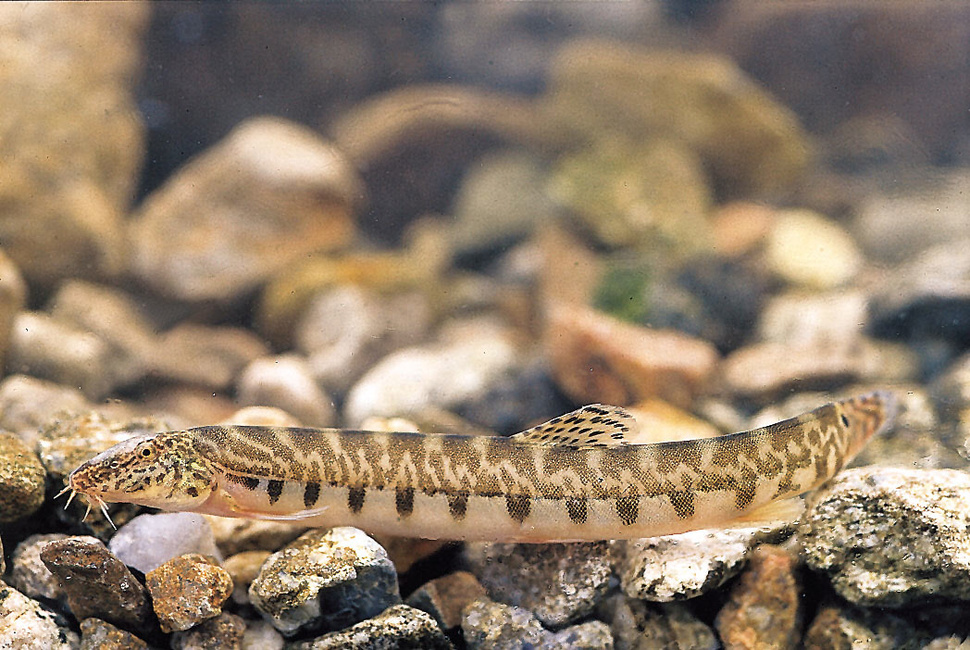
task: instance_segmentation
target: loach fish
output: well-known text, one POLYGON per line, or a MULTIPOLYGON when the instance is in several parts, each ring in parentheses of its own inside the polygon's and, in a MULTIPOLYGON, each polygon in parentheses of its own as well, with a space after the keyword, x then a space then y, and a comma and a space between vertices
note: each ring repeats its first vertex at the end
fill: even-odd
POLYGON ((797 417, 752 430, 707 439, 634 444, 627 441, 636 430, 635 418, 621 408, 597 404, 587 406, 510 437, 253 426, 211 426, 138 436, 110 448, 73 470, 66 490, 106 509, 105 502, 126 502, 168 510, 274 520, 296 521, 313 526, 353 525, 371 532, 434 539, 540 542, 638 538, 737 525, 739 521, 757 522, 793 514, 786 505, 834 476, 895 415, 895 397, 889 392, 875 392, 826 405, 797 417))

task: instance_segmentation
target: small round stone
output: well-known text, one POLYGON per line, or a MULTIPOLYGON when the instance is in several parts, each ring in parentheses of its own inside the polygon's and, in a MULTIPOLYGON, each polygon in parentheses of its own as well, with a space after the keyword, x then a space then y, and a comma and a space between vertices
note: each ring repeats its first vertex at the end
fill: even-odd
POLYGON ((46 471, 38 458, 17 436, 7 433, 0 433, 0 524, 16 521, 32 514, 42 505, 44 499, 46 471))

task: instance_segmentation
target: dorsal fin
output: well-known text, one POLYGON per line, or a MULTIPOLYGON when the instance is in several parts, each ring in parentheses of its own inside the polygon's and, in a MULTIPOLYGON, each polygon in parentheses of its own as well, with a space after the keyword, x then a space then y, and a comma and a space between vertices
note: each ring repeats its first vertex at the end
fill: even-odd
POLYGON ((558 445, 576 447, 602 447, 628 444, 627 436, 634 434, 637 429, 636 421, 632 415, 620 407, 598 404, 591 404, 569 413, 554 418, 542 424, 513 435, 512 439, 521 442, 544 445, 558 445))

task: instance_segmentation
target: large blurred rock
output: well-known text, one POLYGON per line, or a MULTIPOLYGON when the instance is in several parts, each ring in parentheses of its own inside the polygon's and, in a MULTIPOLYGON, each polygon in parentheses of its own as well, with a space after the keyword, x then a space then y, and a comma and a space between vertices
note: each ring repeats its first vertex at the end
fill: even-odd
POLYGON ((353 211, 363 192, 359 177, 341 153, 307 128, 280 119, 264 117, 243 122, 221 142, 195 158, 144 201, 131 223, 132 272, 141 280, 164 295, 187 300, 226 300, 250 289, 287 264, 317 250, 331 250, 347 244, 354 235, 353 211))
POLYGON ((152 8, 142 4, 91 5, 68 3, 10 4, 0 5, 0 102, 0 179, 0 241, 29 281, 49 285, 66 276, 111 276, 123 267, 122 219, 135 187, 144 150, 144 132, 130 92, 140 64, 140 41, 152 8))

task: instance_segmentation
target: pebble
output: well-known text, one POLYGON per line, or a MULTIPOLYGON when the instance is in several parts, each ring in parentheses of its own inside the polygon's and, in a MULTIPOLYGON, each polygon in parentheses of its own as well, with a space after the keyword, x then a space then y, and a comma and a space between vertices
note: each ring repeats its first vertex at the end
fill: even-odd
POLYGON ((14 434, 0 432, 0 524, 7 524, 24 518, 36 512, 44 502, 46 471, 35 453, 14 434))
POLYGON ((363 191, 359 177, 342 153, 306 127, 279 118, 259 117, 243 121, 221 141, 196 157, 144 200, 129 224, 132 271, 141 281, 163 295, 189 301, 228 300, 264 282, 273 273, 313 252, 338 248, 351 241, 355 230, 352 212, 363 191))
POLYGON ((603 605, 602 615, 610 624, 617 650, 652 650, 656 648, 680 648, 696 650, 718 650, 721 646, 713 630, 693 614, 683 603, 654 604, 627 597, 621 594, 615 594, 603 605))
POLYGON ((427 346, 406 348, 390 354, 369 370, 348 393, 344 413, 347 424, 353 428, 370 416, 399 416, 419 412, 432 406, 447 409, 478 396, 509 373, 518 360, 518 350, 510 331, 487 321, 455 322, 440 332, 437 343, 427 346))
POLYGON ((80 622, 81 640, 80 650, 150 650, 150 646, 143 640, 130 632, 126 631, 97 618, 86 618, 80 622))
POLYGON ((487 599, 479 599, 468 605, 463 612, 462 627, 463 637, 469 650, 519 650, 530 647, 536 650, 610 650, 614 647, 611 633, 607 625, 599 621, 591 621, 566 628, 554 633, 544 629, 538 620, 527 609, 494 602, 487 599))
POLYGON ((540 99, 565 128, 577 130, 585 138, 622 136, 636 142, 660 136, 685 145, 698 155, 718 186, 731 189, 731 195, 747 196, 783 190, 800 178, 808 162, 808 140, 795 115, 760 88, 727 58, 704 54, 650 50, 607 41, 575 39, 560 49, 551 63, 546 95, 540 99))
POLYGON ((0 367, 2 367, 6 359, 16 315, 22 311, 26 305, 27 287, 19 269, 6 253, 0 250, 0 367))
POLYGON ((92 616, 127 629, 136 631, 149 629, 153 621, 149 596, 147 591, 126 566, 107 549, 102 542, 92 537, 76 536, 48 543, 41 553, 41 559, 51 572, 59 579, 66 594, 69 607, 78 621, 92 616))
POLYGON ((336 423, 336 413, 331 399, 318 385, 306 360, 294 354, 272 357, 264 357, 253 361, 242 372, 237 383, 237 401, 243 405, 266 406, 275 406, 293 415, 302 422, 311 427, 331 427, 336 423))
POLYGON ((186 631, 178 631, 173 634, 171 645, 172 650, 208 650, 212 649, 241 650, 246 627, 246 623, 244 619, 236 615, 224 612, 213 618, 208 619, 186 631))
POLYGON ((792 530, 791 522, 776 522, 761 528, 733 528, 693 531, 680 534, 634 540, 612 542, 612 554, 622 590, 628 597, 657 602, 668 602, 692 598, 714 590, 741 572, 754 546, 763 541, 780 539, 792 530))
POLYGON ((128 566, 146 574, 172 559, 187 554, 210 556, 221 562, 221 554, 215 542, 213 532, 206 519, 200 514, 184 512, 139 515, 118 529, 109 542, 108 547, 112 553, 128 566))
POLYGON ((870 300, 871 330, 877 336, 896 339, 942 339, 961 347, 970 335, 970 257, 966 252, 970 243, 970 239, 962 238, 943 243, 928 249, 912 260, 893 268, 876 287, 870 300))
POLYGON ((256 621, 247 621, 247 626, 242 639, 241 650, 283 650, 285 641, 283 637, 268 621, 262 620, 256 621))
POLYGON ((657 398, 651 398, 635 404, 625 409, 635 418, 638 430, 626 436, 630 443, 651 443, 674 440, 691 440, 709 438, 721 435, 721 431, 708 421, 696 417, 657 398))
POLYGON ((232 593, 233 587, 230 575, 210 558, 191 552, 168 561, 146 574, 146 584, 151 595, 152 605, 163 632, 183 631, 220 615, 222 606, 232 593))
POLYGON ((454 215, 450 236, 453 247, 458 254, 481 254, 509 244, 528 235, 539 225, 557 217, 557 209, 545 190, 545 171, 537 157, 520 150, 510 149, 487 153, 468 168, 455 195, 450 213, 454 215))
POLYGON ((820 608, 805 632, 802 645, 805 650, 826 650, 842 648, 873 650, 895 650, 899 648, 909 648, 929 650, 934 634, 920 629, 917 625, 901 616, 884 610, 859 608, 843 604, 824 603, 820 608))
POLYGON ((11 558, 11 573, 9 577, 10 585, 29 597, 34 598, 45 598, 51 600, 60 600, 66 598, 66 594, 59 580, 46 566, 41 559, 41 553, 49 542, 68 538, 66 534, 53 533, 47 534, 31 535, 17 545, 11 558))
POLYGON ((569 212, 579 217, 598 243, 611 247, 648 247, 672 258, 683 258, 710 246, 710 233, 707 218, 712 202, 711 190, 701 159, 688 145, 662 136, 632 143, 616 138, 606 138, 559 159, 551 173, 548 192, 569 212))
POLYGON ((839 595, 851 602, 868 606, 905 607, 947 599, 970 600, 970 554, 966 542, 966 531, 970 525, 970 474, 955 470, 911 470, 871 466, 844 471, 814 497, 814 504, 803 519, 800 534, 806 563, 812 569, 826 575, 839 595))
POLYGON ((377 615, 388 607, 401 602, 396 572, 384 549, 360 530, 348 527, 339 527, 330 530, 312 529, 270 557, 250 587, 250 602, 286 636, 333 631, 342 629, 377 615))
POLYGON ((152 373, 160 379, 203 387, 207 389, 223 391, 234 385, 238 375, 249 363, 268 354, 268 349, 265 343, 249 330, 236 327, 215 327, 183 323, 167 331, 160 337, 151 364, 152 373))
POLYGON ((129 386, 142 379, 149 370, 149 361, 156 342, 154 327, 141 312, 135 298, 118 289, 81 280, 69 280, 60 285, 48 305, 48 313, 53 320, 94 335, 109 348, 111 359, 110 371, 117 386, 129 386))
POLYGON ((406 600, 406 604, 426 612, 431 615, 442 630, 447 632, 455 629, 462 624, 462 612, 466 606, 478 599, 487 597, 485 589, 471 572, 458 571, 430 581, 414 591, 406 600))
POLYGON ((82 393, 76 389, 21 374, 11 374, 0 381, 0 427, 18 434, 29 447, 33 448, 37 440, 37 433, 40 427, 48 423, 52 417, 65 413, 88 410, 91 406, 82 393))
POLYGON ((831 390, 860 379, 866 370, 863 345, 837 346, 818 344, 795 346, 784 343, 767 342, 749 345, 739 349, 727 356, 721 365, 723 380, 726 387, 732 394, 768 402, 776 399, 788 391, 831 390))
POLYGON ((453 647, 429 615, 410 606, 399 604, 390 607, 376 616, 360 622, 344 630, 333 632, 309 641, 298 642, 290 644, 291 650, 370 650, 374 649, 399 650, 413 649, 430 650, 451 650, 453 647))
POLYGON ((379 359, 404 346, 417 344, 426 337, 432 321, 431 305, 425 294, 412 290, 382 295, 363 286, 342 284, 320 290, 310 301, 295 327, 295 338, 298 349, 305 353, 312 377, 325 389, 342 395, 379 359))
POLYGON ((838 224, 810 210, 781 210, 766 243, 766 263, 779 278, 793 285, 818 290, 831 289, 845 285, 853 279, 862 266, 863 258, 850 234, 838 224))
POLYGON ((261 550, 254 550, 241 552, 227 558, 222 564, 223 568, 228 572, 234 585, 232 599, 235 604, 249 604, 249 587, 258 575, 262 566, 271 555, 271 551, 261 550))
POLYGON ((278 549, 296 539, 307 530, 307 526, 302 526, 297 522, 289 522, 221 517, 209 515, 202 515, 208 522, 213 532, 217 547, 221 550, 224 557, 228 557, 244 551, 278 549))
POLYGON ((65 620, 15 589, 0 581, 0 646, 6 650, 33 650, 39 648, 46 650, 73 650, 78 648, 80 642, 77 634, 68 628, 65 620))
POLYGON ((758 248, 767 238, 775 223, 777 211, 770 207, 749 201, 734 201, 716 208, 711 217, 711 226, 714 251, 719 255, 728 258, 739 257, 758 248))
POLYGON ((497 601, 523 608, 532 612, 541 623, 551 628, 559 628, 588 616, 605 596, 610 586, 612 575, 607 542, 560 544, 521 544, 483 543, 469 544, 466 548, 466 558, 490 596, 497 601))
POLYGON ((99 400, 107 396, 115 386, 116 382, 111 367, 113 356, 110 347, 95 335, 55 320, 45 313, 24 311, 18 314, 15 319, 6 366, 14 372, 26 374, 69 386, 76 386, 88 399, 99 400))
POLYGON ((562 305, 550 313, 544 335, 549 347, 551 370, 558 385, 577 403, 603 402, 608 404, 625 405, 656 396, 680 408, 688 408, 696 395, 711 377, 718 361, 718 352, 708 343, 673 330, 655 330, 628 324, 586 308, 562 305))
POLYGON ((17 262, 29 283, 50 288, 66 277, 110 277, 122 271, 125 247, 123 228, 126 211, 139 181, 146 136, 134 96, 137 76, 143 64, 143 41, 152 13, 149 7, 119 5, 106 8, 78 5, 43 5, 26 12, 20 7, 2 5, 0 9, 0 66, 4 71, 5 91, 0 102, 0 132, 5 134, 7 162, 4 166, 4 217, 0 222, 0 236, 6 253, 17 262), (107 44, 102 37, 109 30, 113 36, 107 44))
POLYGON ((867 298, 859 289, 821 292, 791 291, 770 297, 757 323, 759 341, 798 346, 823 346, 844 347, 855 343, 862 335, 867 319, 867 298))
POLYGON ((796 573, 796 561, 783 549, 776 546, 760 546, 751 553, 747 567, 731 590, 727 602, 718 612, 714 625, 726 648, 796 648, 800 639, 803 613, 800 598, 802 587, 796 573))

